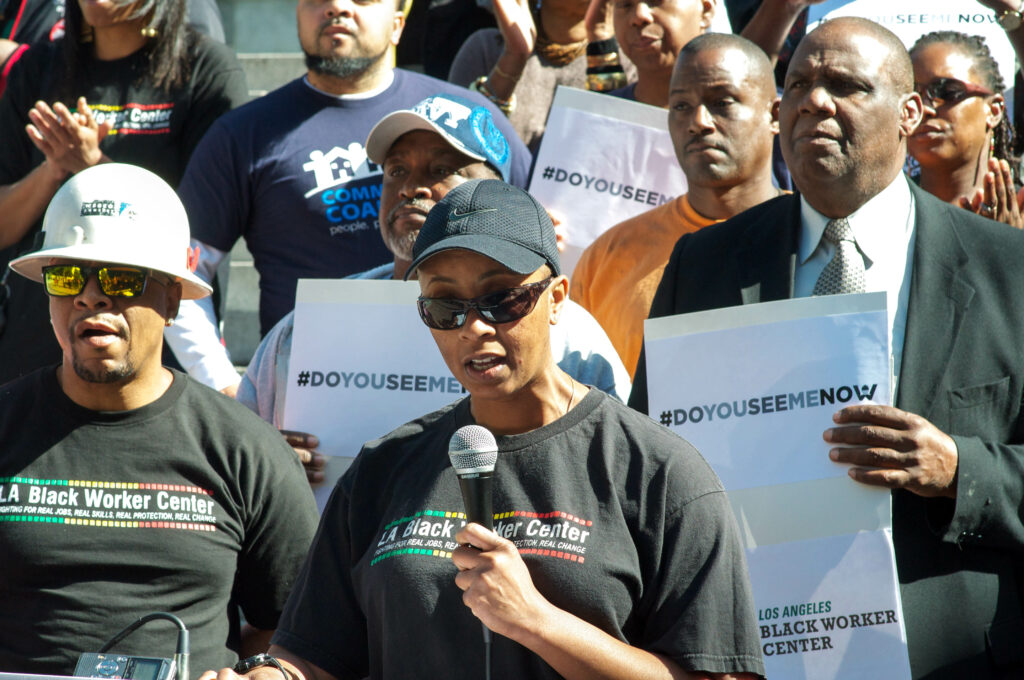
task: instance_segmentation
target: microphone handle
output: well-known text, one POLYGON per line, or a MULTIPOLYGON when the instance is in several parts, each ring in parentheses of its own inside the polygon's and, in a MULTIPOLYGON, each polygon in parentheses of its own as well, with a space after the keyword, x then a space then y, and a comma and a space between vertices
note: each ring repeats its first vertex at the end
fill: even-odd
MULTIPOLYGON (((493 531, 493 505, 492 482, 493 472, 462 474, 458 475, 459 482, 467 517, 467 522, 475 522, 493 531)), ((492 634, 485 624, 481 623, 486 655, 486 677, 490 678, 490 649, 492 634)))
POLYGON ((467 517, 467 522, 475 522, 493 531, 492 472, 459 474, 459 482, 467 517))

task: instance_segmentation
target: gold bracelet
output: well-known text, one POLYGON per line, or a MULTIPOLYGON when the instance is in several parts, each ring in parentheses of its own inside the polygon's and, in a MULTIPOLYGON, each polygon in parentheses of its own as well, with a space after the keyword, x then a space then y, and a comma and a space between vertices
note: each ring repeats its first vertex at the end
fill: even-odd
POLYGON ((496 62, 492 68, 492 71, 510 81, 514 82, 518 82, 521 76, 521 74, 518 76, 514 76, 505 72, 501 69, 496 62))
POLYGON ((484 75, 475 80, 471 85, 470 89, 476 91, 488 99, 504 113, 507 117, 515 110, 516 104, 516 98, 514 92, 507 101, 496 96, 486 87, 486 83, 488 76, 484 75))
POLYGON ((619 56, 617 52, 613 52, 609 53, 596 55, 587 55, 587 62, 588 68, 597 68, 603 66, 615 65, 619 64, 619 56))

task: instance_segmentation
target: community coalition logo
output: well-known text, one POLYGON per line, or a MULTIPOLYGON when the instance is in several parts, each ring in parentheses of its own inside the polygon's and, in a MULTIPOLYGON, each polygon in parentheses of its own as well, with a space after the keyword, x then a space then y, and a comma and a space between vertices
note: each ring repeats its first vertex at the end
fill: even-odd
POLYGON ((800 392, 760 396, 664 410, 660 413, 659 420, 663 425, 668 426, 700 423, 705 421, 724 420, 734 417, 756 416, 807 408, 812 408, 848 402, 855 397, 859 401, 870 401, 876 392, 877 384, 871 384, 808 389, 800 392))
POLYGON ((322 371, 300 370, 296 378, 296 386, 304 388, 335 388, 365 390, 381 390, 418 392, 465 393, 463 386, 452 376, 440 376, 385 373, 373 373, 346 371, 322 371))
POLYGON ((584 173, 572 172, 552 166, 546 166, 541 174, 544 180, 560 183, 567 183, 573 186, 581 186, 588 190, 598 193, 605 193, 614 197, 619 197, 623 200, 630 200, 652 206, 662 205, 672 200, 675 196, 669 196, 650 189, 642 188, 602 178, 593 177, 584 173))
POLYGON ((354 142, 345 147, 332 147, 329 151, 314 150, 309 153, 309 161, 302 165, 303 170, 313 175, 314 186, 303 194, 307 199, 317 195, 325 216, 330 224, 330 235, 335 235, 373 229, 377 222, 381 189, 381 167, 368 159, 365 149, 361 144, 354 142))

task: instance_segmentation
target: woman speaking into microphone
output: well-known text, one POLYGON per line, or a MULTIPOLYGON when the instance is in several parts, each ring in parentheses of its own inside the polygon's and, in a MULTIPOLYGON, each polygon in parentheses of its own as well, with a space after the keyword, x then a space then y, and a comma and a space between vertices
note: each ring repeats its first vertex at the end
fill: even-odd
MULTIPOLYGON (((568 278, 561 274, 554 230, 546 211, 527 193, 497 180, 474 180, 454 188, 430 212, 414 246, 410 271, 420 282, 418 309, 448 367, 470 395, 367 444, 333 492, 310 554, 280 622, 271 651, 287 672, 306 680, 341 678, 753 678, 764 673, 745 561, 731 510, 718 479, 694 447, 647 417, 570 378, 553 361, 548 334, 568 298, 568 278), (449 440, 460 427, 476 424, 495 434, 498 453, 493 476, 493 530, 465 521, 459 483, 448 457, 449 440), (490 653, 486 655, 480 622, 494 633, 490 653)), ((248 675, 280 679, 281 668, 261 667, 248 675)))

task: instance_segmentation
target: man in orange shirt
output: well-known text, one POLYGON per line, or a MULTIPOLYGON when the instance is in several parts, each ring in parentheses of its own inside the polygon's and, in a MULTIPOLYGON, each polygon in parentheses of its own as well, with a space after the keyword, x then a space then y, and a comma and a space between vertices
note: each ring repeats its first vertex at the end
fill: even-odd
POLYGON ((680 51, 670 85, 668 126, 678 160, 688 181, 689 192, 673 201, 622 222, 603 233, 583 254, 572 277, 571 298, 586 308, 600 322, 633 377, 643 340, 643 323, 675 242, 683 235, 724 220, 781 193, 773 184, 771 163, 774 135, 778 133, 778 102, 771 63, 759 47, 738 35, 707 33, 692 40, 680 51))

